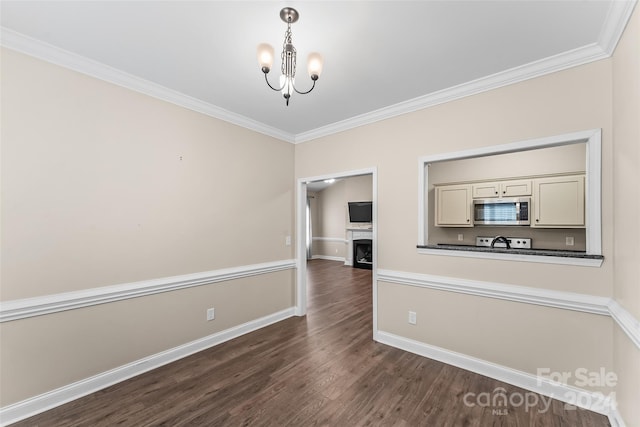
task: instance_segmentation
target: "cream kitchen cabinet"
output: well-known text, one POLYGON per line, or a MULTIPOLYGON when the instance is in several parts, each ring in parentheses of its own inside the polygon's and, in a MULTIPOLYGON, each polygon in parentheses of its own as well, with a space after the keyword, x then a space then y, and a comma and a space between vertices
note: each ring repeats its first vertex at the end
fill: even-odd
POLYGON ((472 190, 473 198, 491 198, 500 196, 500 184, 497 182, 487 182, 485 183, 477 183, 472 185, 472 190))
POLYGON ((585 175, 569 175, 553 177, 533 179, 533 205, 531 227, 559 228, 581 228, 585 226, 585 191, 584 187, 585 175))
POLYGON ((435 187, 435 225, 443 227, 473 227, 472 216, 472 186, 469 184, 460 184, 458 185, 444 185, 435 187))
POLYGON ((532 180, 511 180, 509 181, 504 181, 500 183, 500 189, 502 197, 511 197, 530 196, 532 193, 532 180))
POLYGON ((473 198, 511 197, 528 196, 532 194, 532 180, 509 180, 507 181, 497 181, 477 183, 472 184, 472 188, 473 198))

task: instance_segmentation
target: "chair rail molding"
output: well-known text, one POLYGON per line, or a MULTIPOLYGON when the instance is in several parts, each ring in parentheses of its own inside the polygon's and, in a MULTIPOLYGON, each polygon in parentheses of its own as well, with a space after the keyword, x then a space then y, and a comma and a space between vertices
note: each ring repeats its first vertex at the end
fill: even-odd
POLYGON ((323 241, 341 243, 348 243, 348 240, 344 238, 338 237, 327 237, 315 236, 311 238, 314 241, 323 241))
POLYGON ((606 297, 513 285, 456 278, 394 271, 390 270, 378 270, 378 281, 394 283, 485 297, 571 310, 601 315, 610 315, 608 305, 612 299, 606 297))
POLYGON ((636 347, 640 350, 640 321, 612 298, 579 293, 559 291, 499 283, 478 281, 451 277, 378 269, 377 274, 378 281, 445 291, 531 304, 601 315, 610 316, 625 333, 636 347))
POLYGON ((638 349, 640 349, 640 321, 625 309, 616 301, 612 300, 608 305, 609 312, 612 317, 638 349))
POLYGON ((285 260, 241 266, 216 270, 129 283, 83 290, 8 301, 0 302, 0 323, 69 310, 134 298, 199 286, 246 277, 271 273, 278 271, 296 268, 296 260, 285 260))

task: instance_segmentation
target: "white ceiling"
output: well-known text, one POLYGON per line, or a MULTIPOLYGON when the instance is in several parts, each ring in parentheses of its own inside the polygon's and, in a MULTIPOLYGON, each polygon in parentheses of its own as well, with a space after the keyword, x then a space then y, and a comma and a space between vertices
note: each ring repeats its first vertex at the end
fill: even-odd
POLYGON ((1 1, 2 44, 75 69, 292 142, 302 141, 520 80, 610 56, 636 1, 523 1, 288 1, 1 1), (293 40, 298 52, 298 84, 302 90, 312 85, 306 74, 306 55, 311 51, 321 52, 326 64, 315 89, 310 95, 293 95, 288 108, 280 94, 267 88, 256 60, 256 45, 265 41, 276 48, 276 60, 270 78, 276 83, 285 25, 278 16, 283 6, 297 7, 301 19, 293 25, 293 40))
POLYGON ((310 182, 307 182, 307 191, 310 192, 318 192, 322 191, 327 188, 336 183, 341 181, 343 180, 339 178, 335 178, 333 181, 329 180, 322 180, 310 182))

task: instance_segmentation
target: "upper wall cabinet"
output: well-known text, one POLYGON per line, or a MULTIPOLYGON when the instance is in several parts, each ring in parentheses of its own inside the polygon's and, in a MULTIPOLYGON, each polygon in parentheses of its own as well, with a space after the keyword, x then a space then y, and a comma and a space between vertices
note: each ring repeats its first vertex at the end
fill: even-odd
POLYGON ((472 227, 471 215, 472 203, 472 186, 467 184, 460 185, 449 185, 439 186, 435 188, 435 225, 445 227, 472 227))
POLYGON ((473 198, 488 198, 499 197, 500 193, 500 187, 499 183, 495 182, 488 182, 484 183, 472 184, 472 190, 473 198))
POLYGON ((485 182, 473 184, 472 187, 473 198, 511 197, 528 196, 532 194, 531 180, 510 180, 508 181, 485 182))
POLYGON ((531 227, 560 228, 581 228, 585 226, 585 194, 584 187, 585 175, 570 175, 566 176, 533 179, 533 219, 531 223, 531 227))
POLYGON ((474 227, 472 217, 473 199, 484 198, 522 197, 531 196, 531 227, 546 228, 585 228, 585 174, 572 174, 541 177, 531 177, 531 179, 517 179, 459 184, 453 184, 435 185, 435 225, 442 227, 474 227))
POLYGON ((500 189, 501 187, 501 197, 509 197, 528 196, 532 194, 532 184, 531 180, 514 180, 508 181, 501 182, 500 189))

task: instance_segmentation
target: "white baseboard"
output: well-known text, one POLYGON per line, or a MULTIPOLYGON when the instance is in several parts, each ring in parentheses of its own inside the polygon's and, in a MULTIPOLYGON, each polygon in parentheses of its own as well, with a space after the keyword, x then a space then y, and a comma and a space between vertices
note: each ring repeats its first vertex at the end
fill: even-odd
MULTIPOLYGON (((605 297, 591 295, 485 282, 473 281, 455 278, 394 271, 379 269, 377 277, 379 281, 394 283, 505 300, 610 316, 636 347, 640 349, 640 321, 613 299, 605 297)), ((590 407, 585 408, 607 415, 612 427, 626 427, 623 419, 616 407, 615 401, 602 402, 602 397, 588 391, 565 386, 558 388, 558 384, 553 383, 540 385, 537 377, 487 362, 380 331, 374 331, 374 340, 380 342, 494 378, 562 401, 564 396, 571 396, 577 398, 579 402, 588 402, 605 403, 598 409, 590 407)))
POLYGON ((25 400, 0 409, 0 425, 5 426, 69 402, 128 379, 190 355, 283 320, 293 316, 295 309, 293 307, 262 317, 208 336, 127 364, 91 377, 25 400))
POLYGON ((626 425, 621 415, 617 409, 618 408, 612 408, 609 414, 608 415, 609 422, 611 426, 612 427, 626 427, 626 425))
MULTIPOLYGON (((605 415, 611 419, 612 414, 616 414, 614 402, 604 395, 564 384, 558 383, 545 378, 469 356, 379 330, 375 336, 378 342, 451 365, 476 373, 549 397, 589 410, 605 415)), ((616 419, 620 420, 616 425, 625 426, 618 414, 616 419)))

